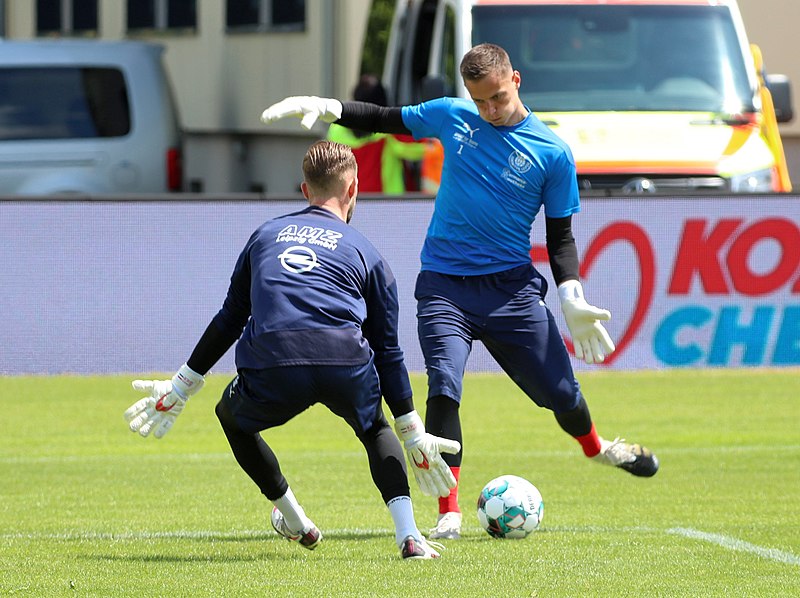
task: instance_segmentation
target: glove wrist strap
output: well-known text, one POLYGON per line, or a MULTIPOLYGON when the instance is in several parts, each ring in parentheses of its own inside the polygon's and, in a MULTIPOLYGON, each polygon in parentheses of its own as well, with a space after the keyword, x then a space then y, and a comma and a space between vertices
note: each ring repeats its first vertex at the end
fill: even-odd
POLYGON ((172 378, 172 383, 173 391, 177 393, 182 398, 187 399, 191 396, 199 391, 204 382, 204 377, 191 369, 185 363, 172 378))
POLYGON ((572 301, 584 299, 584 295, 582 285, 580 281, 572 279, 565 281, 558 286, 558 292, 560 300, 562 304, 568 301, 572 301))
POLYGON ((415 409, 414 410, 395 419, 395 429, 401 440, 406 440, 418 437, 425 433, 424 425, 421 418, 415 409))
POLYGON ((326 99, 325 108, 326 108, 326 112, 335 117, 334 121, 335 120, 340 120, 342 116, 343 110, 343 106, 341 102, 337 99, 326 99))

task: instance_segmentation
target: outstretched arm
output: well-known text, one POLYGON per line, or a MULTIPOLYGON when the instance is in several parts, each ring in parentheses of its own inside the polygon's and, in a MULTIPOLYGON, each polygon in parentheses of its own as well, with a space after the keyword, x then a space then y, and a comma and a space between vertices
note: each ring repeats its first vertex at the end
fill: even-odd
POLYGON ((401 107, 385 107, 363 102, 348 101, 342 103, 342 115, 337 124, 353 129, 365 131, 408 135, 412 132, 403 124, 401 107))
POLYGON ((261 114, 261 122, 268 123, 288 117, 300 118, 303 128, 310 129, 318 119, 328 123, 334 122, 346 127, 363 131, 402 134, 411 134, 402 121, 401 108, 395 107, 390 108, 368 103, 351 101, 344 102, 334 99, 311 96, 292 96, 272 105, 261 114))
POLYGON ((135 403, 123 414, 131 430, 147 437, 152 431, 155 438, 161 438, 170 430, 190 397, 202 388, 205 375, 210 369, 238 339, 250 315, 249 289, 250 277, 248 254, 246 248, 240 256, 232 276, 228 294, 222 308, 210 323, 187 361, 170 380, 133 380, 134 390, 146 392, 146 396, 135 403))

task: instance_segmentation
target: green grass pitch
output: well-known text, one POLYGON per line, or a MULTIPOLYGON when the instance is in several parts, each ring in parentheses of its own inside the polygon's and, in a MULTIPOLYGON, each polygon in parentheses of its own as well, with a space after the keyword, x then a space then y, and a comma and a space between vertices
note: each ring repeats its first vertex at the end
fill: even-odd
MULTIPOLYGON (((624 437, 651 447, 661 459, 661 472, 648 480, 587 461, 574 441, 561 432, 549 412, 536 408, 502 375, 468 375, 462 412, 465 447, 460 497, 465 517, 464 538, 448 542, 440 561, 402 562, 394 542, 390 517, 370 479, 364 452, 346 425, 319 406, 267 435, 295 492, 326 538, 314 553, 278 538, 268 525, 268 503, 235 464, 212 410, 230 376, 212 375, 164 440, 143 439, 128 431, 121 412, 140 396, 129 387, 132 376, 0 377, 0 596, 518 596, 523 597, 800 596, 800 373, 796 370, 682 370, 659 372, 591 372, 580 377, 600 435, 624 437), (474 504, 485 481, 508 472, 530 479, 545 496, 545 516, 541 529, 524 540, 493 540, 478 526, 474 504)), ((436 501, 421 495, 411 482, 418 523, 423 532, 435 521, 436 501)), ((412 377, 420 411, 424 411, 425 377, 412 377)))

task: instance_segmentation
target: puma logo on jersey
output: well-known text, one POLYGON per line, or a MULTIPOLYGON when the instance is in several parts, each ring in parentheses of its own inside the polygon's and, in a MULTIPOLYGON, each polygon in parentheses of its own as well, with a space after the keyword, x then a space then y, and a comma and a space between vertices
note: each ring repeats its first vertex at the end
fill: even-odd
POLYGON ((481 128, 477 128, 473 129, 469 123, 465 122, 463 123, 463 127, 467 132, 468 134, 470 139, 472 139, 475 132, 477 132, 481 128))
POLYGON ((458 143, 462 145, 458 152, 460 155, 464 145, 474 149, 478 147, 478 143, 472 139, 476 132, 480 130, 479 126, 473 129, 467 122, 463 122, 455 126, 456 131, 453 135, 453 139, 458 143))

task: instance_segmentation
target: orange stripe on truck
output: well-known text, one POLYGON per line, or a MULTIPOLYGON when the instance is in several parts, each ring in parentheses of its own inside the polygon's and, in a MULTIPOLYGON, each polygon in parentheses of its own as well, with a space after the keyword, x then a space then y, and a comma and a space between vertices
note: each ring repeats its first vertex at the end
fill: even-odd
POLYGON ((576 166, 579 174, 611 174, 615 173, 634 174, 668 174, 673 175, 677 172, 687 175, 718 175, 718 163, 714 161, 699 162, 695 161, 646 162, 620 161, 599 161, 583 162, 577 161, 576 166))

